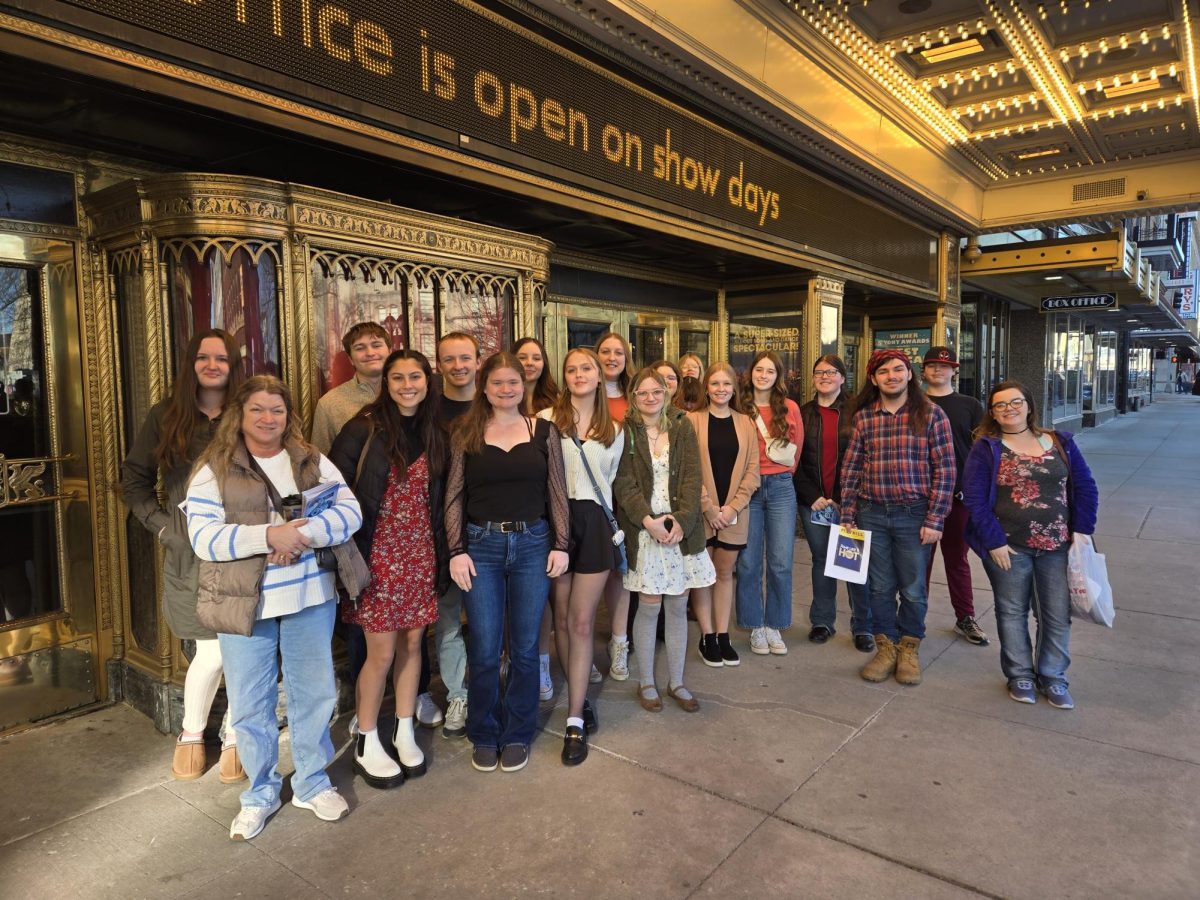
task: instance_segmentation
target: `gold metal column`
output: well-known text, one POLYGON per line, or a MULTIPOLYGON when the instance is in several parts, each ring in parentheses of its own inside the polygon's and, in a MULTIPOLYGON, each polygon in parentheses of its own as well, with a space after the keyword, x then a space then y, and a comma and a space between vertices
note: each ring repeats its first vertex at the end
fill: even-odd
POLYGON ((939 258, 938 307, 932 339, 932 345, 950 345, 957 353, 960 341, 961 317, 959 252, 959 238, 944 232, 939 239, 939 258))
POLYGON ((830 351, 841 355, 843 348, 841 321, 845 282, 840 279, 815 272, 809 279, 803 312, 802 371, 803 396, 808 396, 813 392, 812 371, 816 362, 826 351, 825 347, 833 347, 830 351))

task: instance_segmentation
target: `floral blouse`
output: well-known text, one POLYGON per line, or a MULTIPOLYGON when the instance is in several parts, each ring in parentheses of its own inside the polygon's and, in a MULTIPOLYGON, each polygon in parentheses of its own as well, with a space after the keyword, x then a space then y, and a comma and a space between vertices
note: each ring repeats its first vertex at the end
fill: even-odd
POLYGON ((1056 448, 1050 445, 1040 457, 1025 456, 1014 451, 1005 445, 1002 449, 998 475, 995 514, 1012 545, 1047 551, 1055 550, 1069 542, 1068 518, 1067 467, 1056 448))

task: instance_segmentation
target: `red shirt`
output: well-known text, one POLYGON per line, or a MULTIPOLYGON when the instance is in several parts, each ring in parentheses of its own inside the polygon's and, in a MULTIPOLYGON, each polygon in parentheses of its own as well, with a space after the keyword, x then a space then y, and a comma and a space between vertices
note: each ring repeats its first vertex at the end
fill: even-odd
POLYGON ((629 405, 628 400, 624 395, 614 397, 606 397, 610 416, 615 422, 623 425, 629 405))
POLYGON ((833 498, 838 460, 838 431, 840 414, 838 409, 818 405, 821 421, 820 471, 822 478, 822 491, 825 498, 833 498))

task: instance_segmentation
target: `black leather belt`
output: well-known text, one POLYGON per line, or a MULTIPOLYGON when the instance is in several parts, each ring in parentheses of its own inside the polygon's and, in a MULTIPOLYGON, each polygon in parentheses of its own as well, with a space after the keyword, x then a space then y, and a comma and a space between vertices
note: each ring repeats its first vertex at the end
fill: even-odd
POLYGON ((473 519, 469 519, 470 524, 492 531, 503 533, 517 533, 525 531, 536 522, 522 521, 515 521, 493 522, 473 519))

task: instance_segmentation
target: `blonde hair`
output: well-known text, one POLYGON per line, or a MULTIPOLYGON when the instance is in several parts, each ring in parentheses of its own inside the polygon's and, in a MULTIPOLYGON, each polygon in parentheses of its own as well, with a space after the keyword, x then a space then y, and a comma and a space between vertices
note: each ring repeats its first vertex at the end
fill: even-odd
MULTIPOLYGON (((658 420, 654 427, 664 433, 668 430, 670 423, 668 411, 672 407, 665 397, 669 390, 664 379, 656 369, 647 366, 643 368, 636 374, 631 383, 629 391, 631 398, 647 379, 651 380, 663 388, 664 394, 664 401, 663 406, 659 413, 658 420)), ((630 412, 637 412, 638 422, 644 425, 645 421, 643 414, 632 404, 630 412)))

